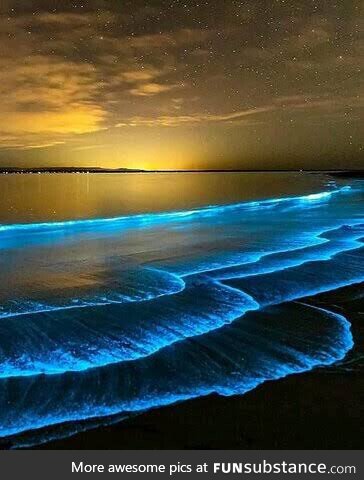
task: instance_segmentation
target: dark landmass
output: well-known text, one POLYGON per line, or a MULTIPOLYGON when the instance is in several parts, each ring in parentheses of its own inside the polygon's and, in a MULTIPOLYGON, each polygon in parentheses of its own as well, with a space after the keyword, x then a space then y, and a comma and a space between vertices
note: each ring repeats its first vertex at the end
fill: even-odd
POLYGON ((35 168, 7 167, 0 167, 0 174, 50 174, 79 173, 135 173, 144 172, 144 170, 136 169, 126 169, 128 168, 113 169, 94 167, 47 167, 35 168))
POLYGON ((197 169, 175 170, 150 170, 123 168, 111 169, 113 168, 93 167, 29 167, 0 167, 0 174, 43 174, 88 173, 99 173, 103 174, 108 173, 189 173, 272 173, 276 172, 281 173, 287 172, 328 174, 339 177, 362 178, 364 177, 364 170, 303 170, 275 169, 270 170, 264 169, 256 169, 252 170, 242 169, 197 169))
POLYGON ((48 443, 37 448, 52 449, 361 449, 364 436, 362 416, 362 394, 364 390, 364 378, 362 372, 364 329, 361 314, 364 305, 363 296, 363 283, 333 292, 305 299, 305 301, 344 314, 352 323, 355 346, 342 363, 330 367, 318 368, 302 374, 292 375, 277 381, 268 382, 242 396, 226 397, 214 395, 150 411, 116 424, 81 433, 69 438, 48 443))

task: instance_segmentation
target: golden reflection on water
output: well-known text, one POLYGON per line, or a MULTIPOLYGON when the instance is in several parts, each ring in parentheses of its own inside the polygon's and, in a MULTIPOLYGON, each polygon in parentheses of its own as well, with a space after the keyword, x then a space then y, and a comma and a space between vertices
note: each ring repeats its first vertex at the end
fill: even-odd
POLYGON ((284 173, 200 173, 92 174, 46 174, 0 175, 0 223, 10 223, 33 222, 79 218, 112 217, 127 214, 146 212, 178 210, 188 209, 211 204, 225 204, 280 196, 299 195, 321 189, 326 180, 323 176, 297 173, 284 173))

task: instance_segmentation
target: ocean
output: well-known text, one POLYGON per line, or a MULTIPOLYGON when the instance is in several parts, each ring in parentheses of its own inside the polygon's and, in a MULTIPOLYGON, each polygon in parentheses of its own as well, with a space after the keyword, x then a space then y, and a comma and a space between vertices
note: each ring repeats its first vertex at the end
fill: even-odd
POLYGON ((0 435, 5 443, 16 446, 36 445, 106 423, 120 421, 138 413, 215 393, 222 396, 243 395, 264 383, 342 361, 355 344, 350 324, 344 314, 306 302, 305 298, 357 284, 364 280, 362 240, 364 236, 363 196, 364 184, 361 180, 336 180, 325 175, 297 173, 165 173, 161 174, 80 174, 0 175, 0 435))

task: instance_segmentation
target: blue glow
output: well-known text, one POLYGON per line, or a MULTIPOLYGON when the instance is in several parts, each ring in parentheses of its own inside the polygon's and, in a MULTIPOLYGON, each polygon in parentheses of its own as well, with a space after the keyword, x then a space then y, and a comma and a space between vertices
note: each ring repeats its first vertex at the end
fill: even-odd
POLYGON ((305 199, 306 200, 310 201, 315 200, 319 200, 330 197, 331 196, 331 192, 323 192, 321 193, 311 194, 306 196, 305 199))
POLYGON ((221 280, 226 279, 245 278, 250 276, 276 272, 302 265, 307 262, 330 260, 336 255, 344 252, 358 249, 363 246, 362 238, 364 238, 364 225, 361 224, 347 225, 313 236, 311 244, 301 248, 296 248, 279 251, 259 256, 256 261, 241 265, 235 265, 231 267, 225 267, 222 269, 215 269, 211 274, 212 277, 221 280), (340 233, 343 234, 340 238, 340 233))
MULTIPOLYGON (((305 371, 320 365, 327 365, 343 358, 353 344, 349 323, 340 315, 305 305, 291 304, 274 311, 248 314, 248 317, 222 329, 200 337, 194 342, 181 342, 158 352, 154 355, 134 362, 126 362, 103 369, 90 370, 81 374, 70 374, 58 376, 28 377, 1 381, 0 409, 1 413, 0 435, 9 436, 31 429, 90 418, 91 426, 95 426, 95 418, 123 413, 124 418, 133 413, 216 392, 222 395, 243 394, 267 380, 273 380, 291 374, 305 371), (15 386, 21 400, 14 410, 4 408, 15 386), (46 407, 34 408, 46 387, 46 407), (271 331, 278 321, 279 327, 271 331)), ((47 432, 32 433, 34 443, 45 441, 49 438, 47 432)), ((21 445, 23 441, 21 437, 15 442, 21 445)), ((64 434, 62 428, 57 435, 64 434)), ((54 432, 50 436, 58 437, 54 432)))
POLYGON ((345 188, 297 197, 272 199, 235 205, 213 206, 195 210, 114 218, 24 225, 4 225, 0 227, 0 254, 1 270, 6 279, 0 291, 0 436, 10 436, 33 430, 32 435, 13 439, 16 444, 38 443, 63 434, 56 424, 72 421, 69 432, 90 427, 115 415, 124 415, 215 392, 222 395, 243 394, 265 381, 304 371, 342 359, 353 344, 349 323, 344 317, 294 300, 364 281, 363 258, 364 217, 361 188, 345 188), (54 425, 54 430, 33 431, 54 425), (87 421, 80 428, 76 421, 87 421))
POLYGON ((41 374, 57 374, 69 371, 80 371, 123 361, 129 361, 150 355, 164 347, 181 340, 208 332, 231 322, 248 311, 259 307, 255 301, 242 292, 215 282, 208 282, 203 285, 191 285, 183 291, 172 296, 161 297, 151 302, 141 302, 122 305, 112 305, 102 308, 98 306, 86 307, 76 311, 56 311, 54 315, 40 313, 4 319, 0 323, 0 337, 8 340, 3 340, 0 351, 0 378, 41 374), (199 298, 199 309, 195 305, 195 298, 199 298), (32 341, 35 335, 39 337, 37 342, 32 341))
POLYGON ((42 301, 24 300, 12 300, 6 303, 0 304, 0 319, 30 314, 42 313, 91 307, 99 307, 114 304, 120 304, 138 302, 152 300, 167 295, 177 294, 185 289, 185 283, 183 279, 173 274, 148 267, 143 269, 143 271, 129 271, 126 275, 119 272, 118 285, 122 288, 122 292, 103 288, 101 292, 89 294, 83 297, 71 297, 65 298, 61 296, 53 299, 46 298, 42 301))
POLYGON ((330 261, 326 260, 322 260, 308 261, 296 266, 289 268, 285 267, 266 274, 262 274, 225 280, 227 284, 240 289, 252 296, 262 307, 281 303, 338 289, 347 286, 363 282, 364 278, 363 260, 364 248, 362 248, 334 255, 330 261))
POLYGON ((351 187, 347 186, 339 189, 326 192, 295 197, 285 197, 272 200, 273 199, 264 200, 257 202, 247 202, 230 205, 218 206, 214 205, 187 211, 181 211, 133 215, 107 218, 103 218, 75 220, 69 220, 58 222, 51 222, 37 223, 0 225, 0 232, 29 231, 51 230, 80 227, 90 227, 94 228, 101 227, 111 223, 117 224, 118 223, 131 223, 131 227, 137 224, 152 224, 159 223, 170 220, 175 221, 181 219, 188 218, 195 215, 200 216, 236 209, 243 207, 251 208, 269 206, 278 204, 282 202, 287 202, 307 200, 318 200, 330 198, 332 195, 349 191, 351 187))

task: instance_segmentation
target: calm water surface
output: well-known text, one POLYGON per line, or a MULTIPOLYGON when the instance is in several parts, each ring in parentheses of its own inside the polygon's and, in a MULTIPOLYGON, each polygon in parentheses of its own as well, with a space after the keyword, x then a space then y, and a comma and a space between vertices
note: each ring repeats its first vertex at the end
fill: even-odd
POLYGON ((17 223, 101 217, 112 217, 120 215, 145 212, 182 210, 210 204, 227 204, 250 200, 303 194, 321 190, 326 187, 329 181, 327 176, 315 174, 283 173, 163 173, 159 174, 48 174, 0 175, 0 223, 17 223))

